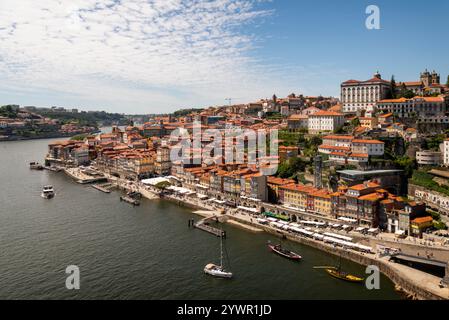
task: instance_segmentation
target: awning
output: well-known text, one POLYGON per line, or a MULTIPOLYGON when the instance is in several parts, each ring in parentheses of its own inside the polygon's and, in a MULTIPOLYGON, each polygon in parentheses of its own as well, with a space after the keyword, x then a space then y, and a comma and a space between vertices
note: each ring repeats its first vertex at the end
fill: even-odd
POLYGON ((238 206, 237 208, 243 210, 255 213, 259 213, 259 210, 255 208, 251 208, 242 206, 238 206))

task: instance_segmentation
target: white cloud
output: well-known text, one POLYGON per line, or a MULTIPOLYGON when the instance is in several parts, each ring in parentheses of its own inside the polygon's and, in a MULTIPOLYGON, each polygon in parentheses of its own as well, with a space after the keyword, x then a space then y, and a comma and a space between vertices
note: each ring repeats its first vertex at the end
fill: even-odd
POLYGON ((199 103, 222 103, 227 95, 252 96, 257 89, 264 71, 257 67, 257 61, 250 56, 254 38, 239 32, 239 27, 271 14, 271 12, 258 10, 253 0, 222 0, 200 1, 195 0, 117 1, 77 0, 66 1, 58 0, 0 0, 0 71, 2 75, 0 84, 27 92, 31 89, 78 95, 81 101, 119 106, 128 105, 128 112, 153 112, 169 107, 186 106, 199 103), (140 110, 131 110, 136 106, 140 110))
POLYGON ((0 0, 0 87, 4 92, 23 93, 23 103, 34 104, 32 98, 46 94, 52 99, 48 104, 70 105, 80 101, 78 106, 105 107, 110 110, 133 113, 170 111, 179 107, 202 106, 212 104, 224 104, 227 97, 237 98, 238 103, 269 96, 273 93, 286 94, 303 89, 297 87, 308 75, 313 79, 317 72, 323 76, 320 66, 306 68, 259 60, 254 53, 256 41, 260 40, 242 31, 247 24, 263 22, 272 12, 258 9, 259 0, 73 0, 0 0))

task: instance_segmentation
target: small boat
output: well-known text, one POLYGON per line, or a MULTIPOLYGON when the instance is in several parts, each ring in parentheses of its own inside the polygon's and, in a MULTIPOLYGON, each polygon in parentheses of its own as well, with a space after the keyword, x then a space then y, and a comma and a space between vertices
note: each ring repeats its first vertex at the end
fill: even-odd
POLYGON ((325 269, 328 274, 338 279, 339 279, 350 282, 357 282, 355 283, 363 282, 364 280, 364 278, 360 278, 360 277, 349 274, 340 270, 336 268, 327 268, 325 269))
POLYGON ((268 248, 273 252, 288 259, 298 261, 302 259, 303 258, 299 255, 282 247, 282 245, 280 244, 276 245, 272 244, 269 242, 268 244, 268 248))
POLYGON ((335 278, 349 282, 358 283, 363 282, 364 280, 365 279, 348 273, 341 270, 341 255, 340 257, 339 263, 338 267, 327 266, 325 267, 314 267, 316 268, 320 268, 325 269, 328 274, 335 278))
POLYGON ((45 168, 37 162, 31 162, 29 163, 30 169, 35 170, 42 170, 45 168))
POLYGON ((204 268, 204 272, 209 275, 221 278, 232 278, 233 274, 230 272, 225 270, 223 264, 223 237, 221 237, 220 246, 220 252, 221 250, 220 259, 220 265, 215 265, 217 264, 211 263, 207 264, 204 268))
POLYGON ((55 196, 55 192, 54 191, 53 186, 49 185, 48 186, 44 186, 41 195, 41 197, 46 199, 50 199, 54 197, 55 196))

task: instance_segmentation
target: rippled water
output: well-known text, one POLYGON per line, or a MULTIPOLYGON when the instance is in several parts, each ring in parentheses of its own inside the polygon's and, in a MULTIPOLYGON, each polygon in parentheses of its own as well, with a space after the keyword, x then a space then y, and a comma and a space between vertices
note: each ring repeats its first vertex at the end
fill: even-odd
MULTIPOLYGON (((203 274, 202 270, 205 264, 218 261, 219 240, 199 230, 188 229, 188 218, 200 219, 190 210, 166 201, 143 201, 141 206, 135 208, 119 201, 118 193, 104 194, 90 187, 76 184, 62 173, 28 170, 28 162, 34 160, 41 161, 51 140, 0 142, 0 299, 65 299, 70 298, 95 299, 398 299, 391 282, 382 276, 381 290, 368 291, 361 285, 346 283, 330 277, 322 270, 312 269, 316 265, 337 264, 337 259, 318 250, 294 243, 285 244, 305 257, 301 263, 295 263, 274 255, 266 249, 266 241, 275 238, 266 234, 254 234, 226 225, 228 239, 226 243, 230 258, 230 267, 236 277, 229 281, 212 278, 203 274), (81 273, 81 289, 76 292, 65 289, 65 268, 69 265, 78 265, 81 273), (44 184, 53 184, 57 194, 53 200, 44 200, 39 195, 44 184)), ((358 274, 363 274, 364 268, 353 263, 344 261, 345 269, 358 274)))

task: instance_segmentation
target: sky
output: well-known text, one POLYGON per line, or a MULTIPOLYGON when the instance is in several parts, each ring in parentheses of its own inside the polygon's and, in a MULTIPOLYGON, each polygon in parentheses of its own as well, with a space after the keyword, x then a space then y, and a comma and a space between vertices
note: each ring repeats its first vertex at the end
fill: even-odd
POLYGON ((279 98, 292 93, 310 95, 339 96, 341 82, 349 79, 368 80, 378 70, 386 80, 394 74, 397 81, 416 81, 426 68, 439 72, 445 84, 449 71, 449 35, 447 31, 448 0, 381 0, 147 0, 0 0, 0 105, 11 104, 42 106, 61 106, 86 110, 101 110, 130 114, 163 113, 185 108, 228 104, 231 97, 233 103, 244 103, 270 97, 275 93, 279 98), (378 5, 380 12, 380 30, 368 30, 365 25, 367 5, 378 5))

